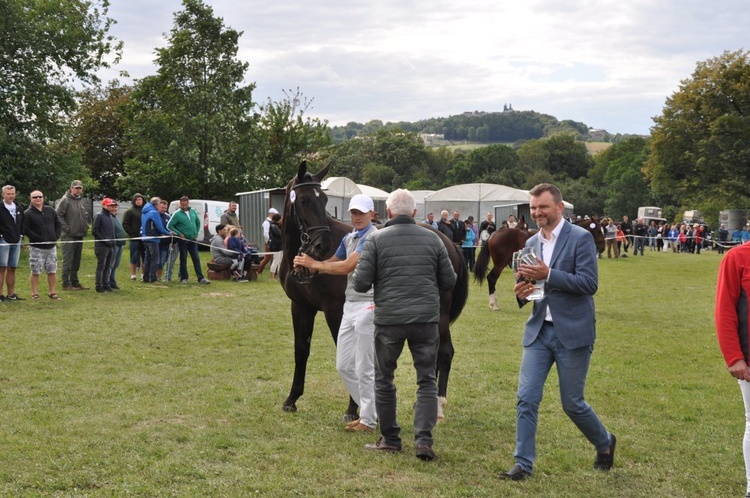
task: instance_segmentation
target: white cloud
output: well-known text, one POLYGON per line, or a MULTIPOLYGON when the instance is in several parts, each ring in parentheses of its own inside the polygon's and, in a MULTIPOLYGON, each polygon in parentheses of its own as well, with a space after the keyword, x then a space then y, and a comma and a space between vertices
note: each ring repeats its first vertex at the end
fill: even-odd
MULTIPOLYGON (((415 120, 455 114, 468 110, 500 110, 504 103, 512 103, 516 110, 530 109, 621 133, 648 133, 652 117, 660 113, 665 99, 694 71, 696 62, 742 48, 750 18, 743 0, 728 0, 719 5, 696 1, 601 0, 533 1, 483 0, 416 2, 389 0, 379 2, 278 0, 274 2, 215 0, 210 5, 227 26, 243 32, 238 56, 249 63, 248 80, 256 83, 255 100, 280 99, 283 89, 300 88, 308 98, 314 98, 312 114, 335 124, 376 119, 386 121, 415 120)), ((173 13, 183 8, 178 0, 148 1, 113 2, 110 15, 119 21, 112 33, 126 42, 122 68, 137 78, 153 73, 154 49, 167 43, 162 36, 173 28, 173 13)))

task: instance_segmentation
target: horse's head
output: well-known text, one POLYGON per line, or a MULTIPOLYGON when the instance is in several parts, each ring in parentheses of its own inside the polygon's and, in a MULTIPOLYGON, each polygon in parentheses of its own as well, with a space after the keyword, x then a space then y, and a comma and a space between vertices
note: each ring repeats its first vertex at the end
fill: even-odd
POLYGON ((590 219, 579 222, 578 225, 586 229, 592 234, 598 253, 603 253, 605 249, 605 239, 604 230, 600 218, 596 216, 592 216, 590 219))
POLYGON ((299 241, 291 241, 292 245, 298 248, 297 252, 308 254, 312 257, 319 260, 327 257, 332 247, 332 240, 331 231, 327 221, 327 214, 326 210, 327 196, 321 187, 321 180, 328 174, 330 167, 330 163, 316 174, 312 175, 307 172, 307 164, 305 160, 300 164, 297 176, 290 181, 286 190, 286 212, 290 213, 289 219, 285 219, 285 224, 291 224, 291 226, 284 230, 285 235, 299 236, 299 241))

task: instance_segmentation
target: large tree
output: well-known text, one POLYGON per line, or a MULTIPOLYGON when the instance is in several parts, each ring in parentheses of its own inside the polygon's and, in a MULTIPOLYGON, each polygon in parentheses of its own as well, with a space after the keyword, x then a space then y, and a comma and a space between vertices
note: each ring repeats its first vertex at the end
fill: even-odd
POLYGON ((619 219, 623 215, 627 215, 634 219, 639 207, 653 205, 655 201, 642 171, 649 154, 649 144, 646 139, 639 137, 632 137, 616 144, 595 156, 596 170, 604 171, 604 184, 603 189, 606 193, 605 210, 603 214, 619 219))
POLYGON ((301 160, 314 155, 332 143, 326 120, 304 116, 314 101, 305 97, 297 87, 296 91, 289 90, 284 92, 285 97, 277 102, 270 99, 261 111, 260 126, 266 148, 265 166, 258 174, 256 187, 270 188, 282 186, 296 174, 301 160))
POLYGON ((662 114, 654 119, 655 125, 652 129, 651 152, 644 171, 655 193, 666 200, 690 209, 706 209, 721 205, 727 208, 746 206, 750 201, 750 105, 750 59, 747 51, 738 50, 698 63, 692 77, 682 81, 678 90, 667 100, 662 114))
POLYGON ((93 196, 121 199, 125 197, 116 185, 116 180, 124 174, 125 149, 123 145, 124 134, 126 129, 126 109, 130 101, 131 87, 120 85, 117 81, 113 81, 105 88, 92 88, 81 93, 79 109, 75 117, 75 126, 74 143, 81 155, 82 161, 94 183, 87 191, 93 196))
POLYGON ((175 14, 174 26, 170 33, 167 46, 156 50, 157 75, 147 77, 137 83, 133 96, 129 140, 131 157, 126 161, 126 176, 120 178, 118 185, 129 194, 138 191, 174 199, 184 194, 194 197, 217 199, 230 199, 236 191, 255 189, 265 148, 257 126, 258 115, 253 112, 255 105, 252 100, 254 84, 242 85, 248 65, 237 59, 238 41, 241 33, 225 27, 222 19, 214 17, 212 8, 197 0, 183 0, 184 10, 175 14))
POLYGON ((97 71, 118 60, 122 45, 107 33, 114 21, 107 17, 109 0, 59 0, 54 2, 38 0, 1 0, 0 6, 0 182, 14 184, 21 193, 39 188, 51 196, 60 195, 73 177, 85 177, 85 172, 70 144, 70 128, 68 119, 76 109, 75 84, 98 84, 97 71), (112 61, 106 60, 109 55, 114 56, 112 61))

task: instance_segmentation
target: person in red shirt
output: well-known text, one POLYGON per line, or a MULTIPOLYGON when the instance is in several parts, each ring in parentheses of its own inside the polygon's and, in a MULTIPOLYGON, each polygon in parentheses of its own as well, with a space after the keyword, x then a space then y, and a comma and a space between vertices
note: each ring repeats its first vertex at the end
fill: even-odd
POLYGON ((750 296, 750 244, 743 244, 728 251, 721 263, 718 274, 715 310, 715 323, 719 346, 731 375, 738 380, 744 402, 746 423, 743 444, 743 451, 747 482, 746 497, 750 497, 750 369, 748 365, 748 352, 750 313, 748 296, 750 296))

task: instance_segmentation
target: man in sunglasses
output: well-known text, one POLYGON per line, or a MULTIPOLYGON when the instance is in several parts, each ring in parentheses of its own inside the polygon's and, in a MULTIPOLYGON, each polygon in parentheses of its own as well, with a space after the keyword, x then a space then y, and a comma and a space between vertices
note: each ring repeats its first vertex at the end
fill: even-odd
POLYGON ((44 204, 44 196, 41 191, 35 190, 30 194, 30 207, 24 212, 23 225, 23 234, 28 237, 30 244, 29 252, 30 274, 30 283, 32 295, 32 299, 36 300, 40 299, 39 288, 40 275, 43 271, 47 273, 47 279, 49 290, 48 295, 50 299, 61 300, 56 291, 57 251, 56 242, 60 237, 62 232, 62 225, 54 209, 44 204))

